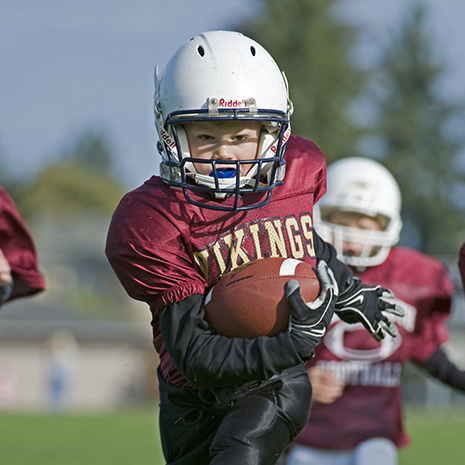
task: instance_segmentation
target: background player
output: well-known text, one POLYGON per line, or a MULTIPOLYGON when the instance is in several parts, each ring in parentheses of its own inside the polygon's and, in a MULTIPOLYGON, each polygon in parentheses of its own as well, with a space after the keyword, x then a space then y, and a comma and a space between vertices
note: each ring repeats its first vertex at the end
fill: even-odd
POLYGON ((320 220, 314 225, 322 236, 334 244, 341 259, 347 263, 364 282, 380 283, 394 291, 407 313, 402 320, 394 318, 400 329, 399 337, 377 343, 356 325, 349 326, 335 316, 308 367, 313 389, 312 415, 308 424, 297 438, 287 460, 287 465, 359 465, 364 464, 393 465, 397 463, 397 448, 406 445, 408 440, 402 425, 401 394, 401 377, 403 365, 410 360, 444 383, 465 391, 465 372, 459 371, 449 359, 441 347, 448 337, 446 325, 453 295, 453 286, 445 266, 438 260, 414 250, 396 246, 401 228, 400 206, 401 200, 400 191, 394 178, 383 166, 373 160, 361 158, 346 158, 331 164, 328 169, 328 191, 318 204, 320 220))
POLYGON ((20 297, 30 296, 42 291, 45 287, 44 279, 38 268, 38 259, 35 244, 29 231, 16 208, 14 202, 4 189, 0 185, 0 305, 20 297))
POLYGON ((160 177, 155 176, 125 196, 114 213, 107 238, 106 253, 115 272, 130 296, 148 303, 152 314, 154 345, 159 354, 160 430, 164 454, 168 464, 274 464, 282 452, 307 422, 311 395, 310 385, 302 364, 308 360, 325 331, 334 309, 346 320, 362 321, 376 340, 397 332, 382 311, 399 313, 399 308, 380 299, 389 292, 377 286, 368 287, 353 279, 350 269, 336 259, 336 251, 316 235, 312 227, 312 205, 324 194, 326 169, 323 153, 312 142, 290 135, 289 118, 292 112, 286 80, 271 56, 259 44, 236 32, 211 31, 192 38, 171 57, 161 75, 155 74, 155 123, 159 134, 160 177), (285 256, 299 259, 318 267, 322 290, 316 301, 305 305, 296 281, 288 282, 287 293, 291 308, 290 329, 276 336, 253 339, 221 337, 204 320, 204 296, 224 273, 246 262, 272 256, 285 256))

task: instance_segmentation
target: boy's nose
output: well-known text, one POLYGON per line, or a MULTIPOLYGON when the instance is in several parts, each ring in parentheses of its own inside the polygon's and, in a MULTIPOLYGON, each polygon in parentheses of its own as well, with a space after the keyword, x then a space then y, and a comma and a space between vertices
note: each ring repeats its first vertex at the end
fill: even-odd
POLYGON ((215 150, 215 157, 221 159, 232 159, 233 157, 230 145, 226 142, 224 142, 218 144, 215 150))

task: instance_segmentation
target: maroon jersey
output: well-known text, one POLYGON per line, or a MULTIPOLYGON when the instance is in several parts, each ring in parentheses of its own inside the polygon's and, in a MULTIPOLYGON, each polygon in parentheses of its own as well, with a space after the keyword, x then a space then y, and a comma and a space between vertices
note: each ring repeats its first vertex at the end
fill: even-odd
MULTIPOLYGON (((107 238, 106 254, 115 272, 126 290, 131 297, 148 303, 153 316, 152 323, 155 348, 159 354, 162 373, 165 379, 173 385, 188 386, 187 382, 174 365, 166 349, 158 322, 161 309, 194 294, 204 294, 207 288, 215 284, 222 274, 248 261, 275 256, 292 257, 315 265, 312 215, 313 205, 325 192, 326 166, 323 154, 316 145, 303 139, 291 136, 286 149, 286 174, 283 185, 274 188, 269 202, 261 208, 236 212, 226 212, 204 209, 186 202, 182 190, 167 186, 159 177, 153 177, 138 188, 125 196, 114 213, 107 238)), ((242 200, 247 203, 249 196, 260 194, 246 194, 242 200)), ((223 202, 233 202, 232 197, 223 202)))
POLYGON ((395 292, 395 298, 405 309, 405 317, 401 318, 386 314, 399 328, 400 334, 395 338, 387 337, 378 344, 360 324, 348 325, 335 316, 321 344, 316 349, 316 356, 309 364, 331 370, 346 383, 344 394, 332 404, 313 403, 310 420, 306 427, 297 438, 296 442, 313 447, 327 449, 352 449, 367 438, 384 437, 393 441, 398 447, 407 444, 408 439, 403 429, 401 406, 401 376, 404 365, 409 360, 420 363, 429 358, 436 349, 448 339, 448 332, 445 323, 449 313, 454 289, 446 268, 439 260, 407 248, 394 247, 383 264, 370 268, 358 275, 366 284, 379 284, 395 292))
POLYGON ((37 293, 45 288, 44 279, 38 268, 38 260, 35 245, 29 232, 18 212, 11 198, 0 185, 0 248, 3 252, 12 270, 13 284, 13 289, 7 301, 11 301, 17 298, 22 297, 29 296, 37 293))
POLYGON ((464 291, 465 289, 465 242, 460 249, 459 264, 459 268, 462 280, 464 291))

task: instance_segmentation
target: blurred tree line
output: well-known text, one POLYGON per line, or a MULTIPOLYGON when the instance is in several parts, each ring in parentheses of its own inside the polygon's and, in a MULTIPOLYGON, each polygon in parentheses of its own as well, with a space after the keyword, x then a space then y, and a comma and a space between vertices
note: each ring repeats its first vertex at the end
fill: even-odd
POLYGON ((114 160, 110 143, 103 132, 89 129, 81 134, 52 161, 44 165, 33 179, 16 179, 6 171, 2 171, 0 175, 0 182, 14 199, 22 216, 27 220, 33 221, 35 217, 39 217, 48 215, 62 217, 73 217, 95 215, 110 216, 125 191, 121 182, 114 173, 114 160))
MULTIPOLYGON (((378 60, 367 66, 356 55, 364 39, 363 30, 346 22, 340 12, 341 0, 255 0, 258 13, 251 18, 231 27, 255 39, 267 49, 286 73, 295 110, 292 120, 292 132, 316 142, 323 150, 329 163, 343 157, 356 155, 375 158, 391 170, 400 185, 403 196, 404 229, 401 243, 435 255, 457 253, 458 247, 465 238, 465 162, 458 159, 465 147, 461 130, 465 106, 463 101, 450 101, 439 91, 442 80, 447 72, 447 63, 441 62, 427 23, 427 12, 421 4, 412 7, 409 14, 380 52, 378 60)), ((54 161, 44 166, 35 178, 26 181, 13 179, 3 168, 0 173, 0 181, 9 191, 26 219, 49 214, 58 216, 99 215, 109 217, 126 189, 113 172, 114 163, 111 146, 103 134, 90 130, 83 134, 54 161)))

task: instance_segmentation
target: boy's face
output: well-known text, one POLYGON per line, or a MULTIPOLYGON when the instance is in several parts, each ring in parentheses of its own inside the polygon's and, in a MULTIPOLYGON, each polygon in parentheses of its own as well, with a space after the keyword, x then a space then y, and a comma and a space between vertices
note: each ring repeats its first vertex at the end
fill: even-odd
MULTIPOLYGON (((331 213, 328 219, 329 222, 334 224, 363 230, 376 231, 381 231, 384 229, 381 224, 381 220, 377 218, 364 215, 356 212, 335 211, 331 213)), ((351 242, 343 241, 343 251, 345 255, 357 257, 361 256, 365 246, 364 244, 356 242, 351 242)))
MULTIPOLYGON (((246 121, 215 121, 213 122, 196 122, 184 124, 184 128, 187 135, 191 157, 208 160, 251 160, 257 157, 260 134, 262 126, 260 122, 246 121)), ((207 163, 194 163, 196 170, 201 174, 209 175, 212 170, 212 166, 207 163)), ((251 164, 245 164, 240 167, 241 172, 240 175, 245 176, 252 166, 251 164)), ((235 164, 230 166, 226 165, 217 165, 218 168, 226 169, 229 168, 236 168, 235 164)))

